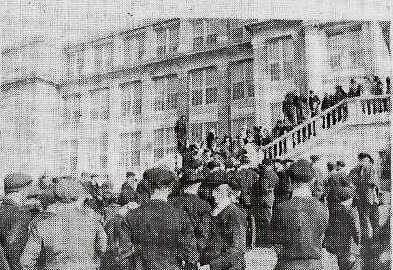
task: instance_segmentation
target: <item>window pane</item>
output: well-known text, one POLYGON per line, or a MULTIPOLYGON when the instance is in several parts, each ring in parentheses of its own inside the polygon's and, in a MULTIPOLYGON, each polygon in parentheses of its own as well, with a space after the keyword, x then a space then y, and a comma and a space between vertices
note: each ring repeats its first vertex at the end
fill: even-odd
POLYGON ((203 20, 196 20, 195 22, 194 20, 193 27, 193 33, 194 37, 199 37, 204 35, 204 25, 203 20))
POLYGON ((231 75, 232 83, 235 83, 243 81, 243 70, 242 65, 239 61, 238 63, 235 63, 232 67, 232 73, 231 75))
POLYGON ((284 62, 283 65, 283 73, 284 79, 291 79, 293 76, 293 62, 284 62))
POLYGON ((358 67, 362 67, 364 64, 364 53, 362 49, 358 49, 360 50, 356 50, 350 51, 349 56, 350 54, 350 59, 351 67, 355 68, 358 67))
POLYGON ((283 57, 284 61, 288 62, 293 61, 293 40, 290 38, 286 38, 288 39, 283 39, 282 43, 283 51, 283 57))
POLYGON ((341 56, 338 54, 334 54, 330 56, 330 64, 331 68, 340 68, 341 66, 341 56))
POLYGON ((239 83, 234 83, 233 86, 233 100, 241 99, 244 98, 244 82, 237 82, 239 83))
POLYGON ((159 111, 164 109, 164 91, 165 83, 164 78, 157 78, 155 81, 155 102, 154 106, 156 111, 159 111))
POLYGON ((191 126, 191 141, 193 142, 197 142, 202 140, 202 123, 192 123, 191 126))
POLYGON ((206 85, 207 87, 214 86, 217 84, 217 72, 216 68, 208 68, 210 69, 206 69, 206 85))
POLYGON ((206 104, 215 103, 217 102, 217 88, 213 87, 215 88, 207 88, 206 91, 206 104))
POLYGON ((176 52, 179 44, 179 28, 177 27, 172 27, 174 28, 169 28, 169 52, 176 52))
POLYGON ((166 40, 166 30, 165 28, 161 28, 156 30, 157 36, 157 45, 160 46, 165 46, 166 40))
POLYGON ((202 103, 203 96, 203 92, 201 88, 199 89, 193 89, 192 92, 192 105, 201 105, 202 103))
POLYGON ((274 63, 270 64, 270 73, 271 81, 276 81, 280 80, 280 72, 279 63, 274 63))

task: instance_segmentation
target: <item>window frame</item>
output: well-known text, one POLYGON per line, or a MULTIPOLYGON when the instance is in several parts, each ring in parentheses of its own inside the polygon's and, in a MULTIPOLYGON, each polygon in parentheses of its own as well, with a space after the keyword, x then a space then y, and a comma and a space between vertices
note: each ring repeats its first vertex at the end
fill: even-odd
POLYGON ((121 165, 124 169, 129 170, 140 166, 141 162, 141 138, 142 138, 140 129, 137 131, 125 132, 120 134, 121 150, 120 149, 121 159, 121 165), (135 160, 132 158, 135 157, 135 160))
POLYGON ((290 80, 294 80, 295 54, 294 39, 292 35, 286 35, 268 39, 265 41, 264 50, 266 50, 265 54, 266 60, 265 58, 266 67, 265 71, 265 75, 270 82, 277 82, 290 80), (291 44, 289 46, 285 46, 285 42, 289 42, 291 44), (289 55, 289 59, 285 57, 289 55), (276 48, 273 47, 276 46, 276 48))
POLYGON ((157 129, 154 129, 153 134, 154 141, 153 142, 153 157, 155 162, 169 154, 174 154, 176 150, 176 141, 174 127, 161 127, 157 129), (156 154, 159 153, 159 155, 156 154))
POLYGON ((243 59, 238 61, 231 63, 230 83, 231 83, 231 101, 241 100, 247 98, 255 98, 254 81, 253 82, 254 74, 254 59, 243 59), (235 87, 238 87, 242 89, 242 95, 235 95, 235 87), (241 76, 236 76, 243 80, 238 81, 234 81, 234 74, 241 74, 241 76), (245 72, 247 71, 246 65, 250 65, 249 73, 245 72), (235 68, 239 68, 239 73, 235 72, 235 68))
POLYGON ((154 88, 154 94, 153 109, 155 112, 177 110, 178 106, 179 106, 178 101, 179 94, 178 92, 179 88, 180 80, 177 74, 168 74, 170 75, 161 76, 153 78, 154 88), (175 96, 174 101, 175 106, 168 106, 172 103, 168 101, 170 95, 175 96), (169 83, 172 78, 178 83, 173 84, 173 89, 171 88, 169 83), (158 81, 162 81, 162 89, 158 89, 157 85, 158 81))
POLYGON ((121 115, 123 118, 136 117, 142 115, 142 100, 143 98, 142 93, 142 89, 143 85, 141 80, 132 81, 121 83, 119 86, 121 93, 121 115))
POLYGON ((180 43, 180 23, 178 22, 174 22, 176 23, 171 23, 157 27, 153 30, 155 30, 156 40, 156 56, 159 58, 163 58, 163 57, 177 53, 180 43), (159 33, 163 34, 163 38, 159 38, 159 33), (177 35, 172 36, 173 31, 177 35), (172 41, 172 37, 176 37, 173 39, 172 41))
POLYGON ((189 85, 191 97, 190 101, 190 105, 193 106, 216 104, 218 103, 218 89, 219 85, 217 80, 210 80, 213 84, 208 84, 208 71, 211 70, 215 73, 216 77, 218 74, 218 70, 216 66, 210 66, 208 67, 200 68, 192 70, 189 71, 189 85), (201 74, 201 84, 199 88, 195 87, 194 86, 193 79, 193 75, 197 73, 198 72, 202 73, 201 74), (212 90, 215 91, 215 95, 213 96, 213 100, 212 102, 208 101, 208 90, 212 90), (194 93, 196 93, 199 92, 201 97, 200 102, 201 100, 200 104, 195 102, 194 93))

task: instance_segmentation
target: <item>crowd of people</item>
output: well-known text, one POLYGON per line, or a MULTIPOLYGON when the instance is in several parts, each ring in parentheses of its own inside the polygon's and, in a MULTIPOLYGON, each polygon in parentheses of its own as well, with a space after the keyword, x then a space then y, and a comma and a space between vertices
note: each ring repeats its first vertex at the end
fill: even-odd
MULTIPOLYGON (((82 173, 80 177, 55 177, 43 176, 36 181, 19 173, 3 179, 5 195, 0 206, 0 269, 9 270, 47 269, 51 270, 172 269, 223 269, 240 270, 246 267, 245 254, 250 248, 261 247, 275 248, 278 259, 276 269, 322 269, 322 247, 337 256, 339 270, 359 269, 368 247, 379 241, 381 228, 379 224, 380 184, 370 154, 359 152, 357 165, 346 174, 345 161, 339 160, 326 165, 327 175, 316 165, 320 157, 313 155, 308 160, 262 159, 256 164, 252 161, 258 147, 268 144, 272 139, 268 131, 255 127, 253 135, 247 129, 237 141, 226 135, 220 143, 213 130, 208 133, 205 144, 187 144, 186 118, 181 116, 176 125, 177 147, 183 158, 182 165, 173 171, 165 167, 154 167, 145 171, 139 180, 133 172, 127 172, 126 179, 119 192, 115 192, 105 178, 95 174, 82 173)), ((283 106, 287 120, 295 126, 307 110, 311 116, 318 114, 320 105, 323 110, 346 97, 360 95, 361 89, 353 79, 349 91, 345 93, 341 87, 337 87, 333 98, 326 97, 320 102, 318 97, 311 92, 308 100, 298 100, 293 96, 286 97, 285 103, 302 102, 309 107, 283 106)), ((279 136, 286 124, 280 121, 273 131, 274 137, 279 136)), ((381 83, 374 79, 375 88, 381 83)))
POLYGON ((256 166, 252 166, 245 147, 235 152, 227 148, 229 139, 218 149, 212 133, 202 152, 195 146, 183 147, 184 163, 176 172, 164 167, 148 168, 138 180, 133 172, 128 172, 120 193, 115 193, 104 179, 97 175, 84 173, 78 178, 67 176, 54 178, 43 176, 35 183, 28 177, 10 177, 5 179, 5 196, 0 207, 0 268, 8 270, 31 269, 103 269, 246 269, 245 252, 254 247, 272 247, 276 250, 278 258, 276 269, 322 269, 322 246, 337 256, 340 269, 360 269, 359 248, 368 246, 379 238, 378 210, 380 189, 378 178, 373 167, 373 160, 369 154, 361 152, 358 156, 359 164, 347 174, 343 169, 345 162, 339 161, 327 164, 328 173, 326 177, 316 165, 319 156, 311 156, 309 160, 292 160, 266 159, 256 166))

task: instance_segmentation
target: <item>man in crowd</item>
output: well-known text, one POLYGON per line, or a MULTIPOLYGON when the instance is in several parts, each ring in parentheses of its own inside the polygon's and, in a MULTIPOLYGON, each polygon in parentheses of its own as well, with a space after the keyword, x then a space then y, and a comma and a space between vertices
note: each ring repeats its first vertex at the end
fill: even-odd
POLYGON ((379 180, 373 167, 373 158, 367 153, 358 153, 358 165, 350 171, 349 178, 356 188, 357 198, 356 202, 359 212, 362 231, 362 242, 367 244, 373 239, 375 240, 378 235, 379 229, 379 208, 378 210, 379 202, 379 180))
POLYGON ((258 175, 250 166, 250 159, 245 155, 240 156, 240 166, 238 169, 238 176, 241 181, 241 189, 242 189, 240 197, 240 204, 244 209, 247 213, 247 220, 248 224, 247 231, 247 246, 250 247, 252 246, 252 241, 253 229, 252 222, 251 199, 252 187, 258 180, 258 175))
POLYGON ((193 226, 193 230, 197 241, 197 248, 199 253, 201 265, 206 262, 204 257, 207 241, 210 235, 210 231, 211 219, 210 217, 211 209, 210 205, 205 201, 198 197, 197 193, 202 181, 204 180, 202 174, 199 172, 188 172, 182 175, 181 182, 181 187, 182 191, 179 196, 171 197, 171 201, 175 207, 182 210, 187 213, 193 226))
POLYGON ((323 111, 331 107, 332 105, 331 98, 330 98, 328 93, 325 92, 324 95, 321 106, 321 110, 323 111))
POLYGON ((198 260, 198 254, 196 241, 193 228, 190 220, 185 212, 176 208, 168 201, 168 196, 172 193, 172 188, 176 180, 176 175, 172 172, 166 169, 160 168, 153 168, 145 171, 143 177, 149 185, 148 186, 151 193, 149 202, 127 213, 122 224, 120 243, 120 247, 121 261, 133 256, 141 261, 142 269, 154 270, 171 269, 175 270, 185 266, 187 270, 195 268, 198 260))
POLYGON ((260 168, 259 177, 258 181, 254 182, 252 189, 251 199, 252 211, 255 221, 256 234, 255 245, 260 248, 263 245, 267 245, 269 241, 268 236, 268 232, 270 228, 270 223, 272 215, 272 211, 274 200, 274 188, 279 180, 277 175, 274 170, 274 165, 273 160, 264 160, 260 168))
POLYGON ((42 267, 45 269, 89 269, 93 270, 99 268, 99 262, 98 258, 105 252, 107 241, 106 235, 102 226, 99 222, 77 209, 75 204, 80 194, 82 189, 77 180, 70 177, 63 177, 56 185, 54 189, 57 202, 50 207, 49 213, 43 213, 38 215, 30 225, 29 232, 29 237, 20 260, 22 268, 27 270, 34 269, 37 263, 39 258, 44 258, 42 267))
POLYGON ((199 270, 219 270, 223 269, 240 270, 245 270, 245 260, 244 255, 246 251, 246 229, 247 225, 245 213, 232 202, 233 193, 236 193, 236 183, 231 181, 227 182, 224 178, 223 181, 216 183, 213 194, 216 206, 212 213, 213 226, 212 231, 212 236, 208 244, 207 251, 209 263, 200 267, 199 270), (235 183, 235 187, 231 185, 235 183))
POLYGON ((272 239, 272 243, 276 245, 278 256, 278 260, 275 270, 301 270, 305 269, 322 270, 322 246, 323 236, 327 227, 328 223, 329 214, 326 206, 311 195, 311 189, 310 184, 314 181, 315 173, 311 163, 305 160, 299 160, 292 164, 288 171, 293 187, 292 198, 288 201, 281 203, 273 214, 271 225, 272 239))
POLYGON ((285 126, 284 128, 283 121, 280 119, 279 119, 276 124, 274 128, 273 129, 273 137, 274 139, 279 137, 283 135, 285 131, 285 126))
POLYGON ((20 258, 28 238, 28 226, 32 218, 32 213, 30 213, 28 206, 29 201, 27 198, 31 187, 32 179, 25 177, 6 177, 4 181, 5 197, 0 207, 0 245, 5 253, 0 255, 0 265, 7 266, 3 269, 17 270, 21 270, 20 258))

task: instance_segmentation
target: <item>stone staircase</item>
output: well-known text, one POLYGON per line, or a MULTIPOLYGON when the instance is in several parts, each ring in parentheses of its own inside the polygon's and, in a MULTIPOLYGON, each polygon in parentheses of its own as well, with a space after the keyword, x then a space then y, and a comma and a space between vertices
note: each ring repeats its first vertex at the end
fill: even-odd
POLYGON ((391 102, 391 95, 387 95, 371 96, 364 96, 345 99, 314 117, 309 119, 292 130, 260 149, 258 155, 258 160, 277 158, 283 159, 288 158, 307 158, 312 154, 324 154, 323 152, 335 153, 339 156, 347 152, 353 153, 357 151, 365 151, 376 150, 384 144, 390 144, 390 124, 391 102))

